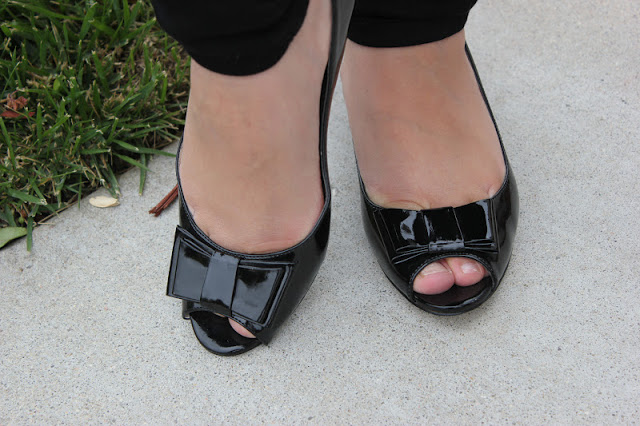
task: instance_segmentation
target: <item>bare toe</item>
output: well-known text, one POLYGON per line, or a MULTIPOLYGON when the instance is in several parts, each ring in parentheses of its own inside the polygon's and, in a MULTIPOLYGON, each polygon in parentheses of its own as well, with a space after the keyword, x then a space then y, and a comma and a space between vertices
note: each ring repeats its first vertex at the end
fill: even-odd
POLYGON ((449 289, 454 285, 454 275, 445 262, 436 261, 428 265, 418 274, 414 280, 413 287, 416 292, 430 295, 443 293, 449 289))
POLYGON ((452 272, 455 278, 455 284, 461 286, 468 286, 473 285, 481 281, 483 277, 488 276, 488 273, 482 265, 476 261, 465 257, 453 257, 445 259, 448 267, 452 272))
POLYGON ((249 338, 255 338, 255 336, 246 329, 232 319, 229 319, 229 322, 234 331, 244 337, 249 338))

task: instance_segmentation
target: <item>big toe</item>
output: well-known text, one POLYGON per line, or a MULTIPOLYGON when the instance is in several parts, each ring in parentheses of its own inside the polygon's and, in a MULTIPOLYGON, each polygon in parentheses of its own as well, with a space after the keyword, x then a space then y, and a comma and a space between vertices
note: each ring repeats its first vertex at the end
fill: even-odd
POLYGON ((451 269, 449 269, 446 262, 436 261, 424 267, 420 273, 415 278, 413 284, 413 288, 415 292, 428 295, 440 294, 448 290, 454 285, 455 279, 454 275, 451 269))
POLYGON ((229 322, 234 331, 244 337, 249 338, 255 338, 255 336, 245 328, 233 320, 229 318, 229 322))
POLYGON ((481 281, 488 273, 484 267, 478 262, 469 258, 459 257, 452 257, 446 259, 447 266, 452 272, 454 276, 456 285, 463 286, 471 286, 481 281))

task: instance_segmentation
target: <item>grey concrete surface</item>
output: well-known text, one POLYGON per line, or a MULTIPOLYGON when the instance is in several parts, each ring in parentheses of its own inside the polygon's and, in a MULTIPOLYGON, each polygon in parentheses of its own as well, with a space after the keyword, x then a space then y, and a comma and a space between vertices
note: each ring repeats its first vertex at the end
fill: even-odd
POLYGON ((155 158, 144 195, 137 196, 137 172, 122 176, 122 205, 101 211, 83 202, 35 231, 33 253, 27 253, 23 241, 0 252, 0 424, 47 423, 226 423, 230 424, 279 423, 347 424, 498 423, 539 424, 638 423, 640 395, 639 185, 640 155, 640 18, 635 1, 483 1, 474 10, 466 29, 522 193, 520 225, 510 269, 495 297, 473 312, 453 318, 432 317, 409 304, 389 284, 377 266, 363 234, 358 209, 358 190, 346 113, 338 87, 330 130, 330 163, 335 198, 331 241, 327 258, 307 298, 270 345, 233 359, 220 358, 207 353, 196 341, 187 322, 180 319, 179 302, 163 296, 177 210, 175 206, 157 220, 146 213, 175 183, 171 158, 155 158))

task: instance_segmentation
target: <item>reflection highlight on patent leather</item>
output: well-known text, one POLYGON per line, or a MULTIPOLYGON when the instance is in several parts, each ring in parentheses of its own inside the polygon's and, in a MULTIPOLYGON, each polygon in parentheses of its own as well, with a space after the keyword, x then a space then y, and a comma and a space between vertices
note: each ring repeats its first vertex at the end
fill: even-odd
POLYGON ((328 241, 330 221, 330 193, 326 151, 327 128, 332 96, 344 47, 350 17, 354 0, 332 0, 332 30, 330 51, 321 91, 319 141, 321 180, 324 194, 324 205, 315 227, 305 239, 293 247, 275 253, 255 255, 244 254, 225 249, 214 242, 196 225, 184 199, 178 174, 180 210, 180 223, 176 231, 166 294, 183 300, 183 318, 191 320, 194 333, 204 348, 218 355, 235 355, 245 352, 271 340, 279 326, 287 319, 304 297, 313 281, 324 258, 328 241), (232 328, 227 318, 231 318, 254 335, 256 339, 246 338, 236 333, 232 328))
POLYGON ((385 274, 394 285, 410 302, 424 310, 438 315, 456 315, 473 309, 488 299, 498 287, 509 263, 518 217, 518 194, 515 179, 507 158, 497 126, 468 47, 466 47, 467 56, 475 74, 479 87, 496 129, 504 157, 506 173, 501 189, 491 198, 458 207, 450 207, 418 211, 401 209, 384 208, 373 203, 367 195, 362 179, 360 179, 363 221, 366 233, 379 263, 385 274), (467 257, 477 261, 490 273, 478 283, 471 286, 454 286, 443 294, 425 295, 413 291, 413 279, 428 264, 447 257, 467 257))

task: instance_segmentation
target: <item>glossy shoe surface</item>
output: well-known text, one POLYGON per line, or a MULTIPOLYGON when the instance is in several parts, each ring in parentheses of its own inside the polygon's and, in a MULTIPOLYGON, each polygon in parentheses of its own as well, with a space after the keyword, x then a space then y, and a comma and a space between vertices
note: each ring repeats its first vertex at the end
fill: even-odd
MULTIPOLYGON (((196 224, 185 201, 177 168, 180 208, 180 223, 176 231, 167 288, 167 295, 183 300, 183 318, 191 320, 194 333, 202 345, 208 350, 219 355, 238 355, 254 348, 262 343, 267 344, 273 337, 275 332, 297 307, 309 289, 325 256, 329 236, 330 218, 330 192, 326 153, 327 130, 331 101, 345 44, 347 31, 354 0, 332 0, 332 26, 330 51, 320 96, 319 145, 321 178, 324 195, 324 204, 317 223, 305 239, 291 248, 268 254, 246 254, 228 250, 212 241, 196 224), (232 319, 253 334, 257 339, 242 337, 233 330, 227 318, 232 319)), ((177 164, 180 160, 180 150, 179 146, 177 164)))
POLYGON ((488 299, 498 287, 508 265, 511 254, 518 216, 518 193, 516 183, 503 146, 501 138, 469 49, 465 47, 482 95, 496 129, 504 157, 506 173, 502 186, 493 197, 458 207, 449 207, 417 211, 382 207, 372 202, 367 195, 364 183, 360 178, 363 220, 366 233, 379 263, 385 274, 394 285, 410 302, 424 310, 439 315, 454 315, 463 313, 475 308, 488 299), (413 291, 413 280, 425 266, 433 262, 448 257, 465 257, 478 261, 490 274, 475 285, 467 286, 455 286, 441 294, 427 295, 413 291))
POLYGON ((228 319, 206 311, 194 311, 191 315, 191 322, 194 334, 199 341, 206 349, 215 354, 225 356, 238 355, 248 351, 260 345, 260 340, 244 337, 235 332, 229 325, 228 319))

